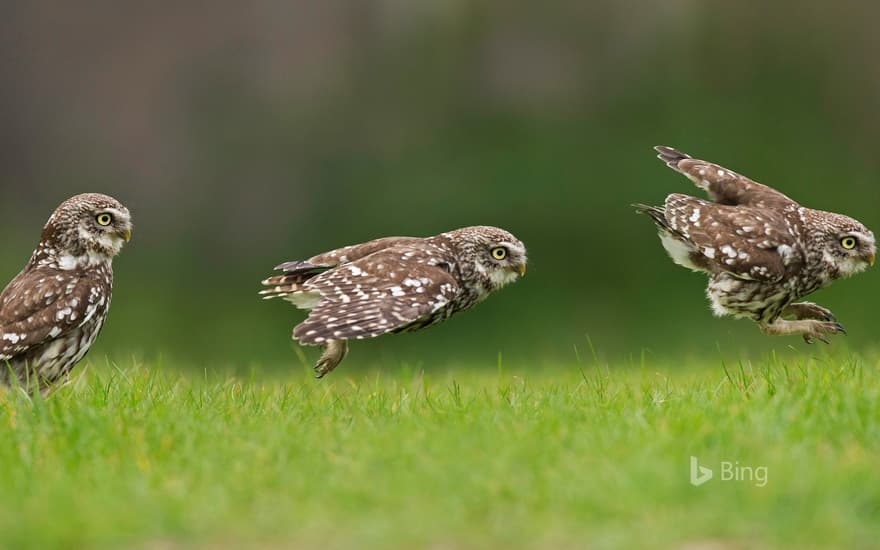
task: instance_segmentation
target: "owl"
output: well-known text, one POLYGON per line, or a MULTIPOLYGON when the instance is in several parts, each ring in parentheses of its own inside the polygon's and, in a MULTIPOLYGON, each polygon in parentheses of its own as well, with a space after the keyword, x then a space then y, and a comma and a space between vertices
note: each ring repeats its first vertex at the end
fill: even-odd
POLYGON ((859 273, 874 263, 876 250, 874 234, 859 222, 847 216, 806 208, 779 192, 720 166, 693 158, 676 150, 663 146, 655 148, 661 160, 674 170, 684 175, 707 193, 712 200, 704 200, 682 194, 669 194, 663 206, 634 205, 638 211, 650 215, 658 228, 662 244, 674 262, 689 269, 709 275, 707 294, 715 315, 750 319, 758 323, 764 333, 772 335, 800 334, 808 344, 817 339, 827 343, 827 335, 847 332, 828 309, 800 299, 836 280, 859 273))
POLYGON ((85 355, 101 330, 110 304, 112 289, 112 260, 131 237, 132 225, 129 210, 110 196, 98 194, 81 194, 66 200, 53 213, 43 229, 41 239, 24 269, 9 283, 0 296, 0 379, 9 384, 16 377, 19 384, 45 392, 56 382, 66 378, 70 371, 85 355))
POLYGON ((303 261, 292 261, 275 267, 283 273, 262 281, 268 288, 260 292, 265 299, 280 297, 309 312, 307 319, 293 329, 293 337, 302 344, 323 346, 323 352, 314 368, 317 379, 334 370, 348 352, 348 340, 371 338, 385 334, 419 330, 443 321, 456 313, 470 308, 501 288, 525 274, 527 258, 523 243, 506 231, 494 227, 476 226, 463 228, 426 238, 406 237, 387 237, 330 251, 303 261))

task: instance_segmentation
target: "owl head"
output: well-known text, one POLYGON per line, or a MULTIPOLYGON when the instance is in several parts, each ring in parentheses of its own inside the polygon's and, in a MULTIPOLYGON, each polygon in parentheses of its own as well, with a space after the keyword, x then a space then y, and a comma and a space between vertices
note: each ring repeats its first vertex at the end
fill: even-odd
POLYGON ((491 290, 496 290, 524 275, 526 271, 527 259, 526 250, 524 244, 510 233, 500 228, 488 226, 475 226, 460 229, 452 232, 453 241, 458 243, 459 248, 463 251, 462 257, 472 258, 474 270, 484 276, 489 284, 491 290))
POLYGON ((876 252, 876 246, 874 234, 858 221, 843 215, 823 212, 825 223, 817 224, 818 230, 813 240, 819 242, 824 262, 836 272, 837 278, 843 278, 860 272, 874 264, 876 252))
POLYGON ((50 217, 43 231, 43 245, 54 249, 57 254, 78 257, 85 255, 112 258, 120 252, 124 243, 130 240, 133 227, 129 210, 115 199, 104 194, 88 193, 74 196, 62 203, 50 217))

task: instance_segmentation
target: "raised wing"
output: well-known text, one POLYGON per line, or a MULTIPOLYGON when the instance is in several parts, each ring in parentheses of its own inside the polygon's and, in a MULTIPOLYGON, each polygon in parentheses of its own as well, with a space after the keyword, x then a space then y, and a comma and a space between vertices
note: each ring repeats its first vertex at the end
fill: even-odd
POLYGON ((315 345, 331 340, 368 338, 429 324, 436 319, 438 312, 459 294, 459 287, 448 268, 454 263, 441 249, 421 244, 417 246, 402 244, 383 249, 320 274, 304 283, 303 290, 319 292, 321 299, 305 321, 295 328, 294 337, 304 344, 315 345))
POLYGON ((658 158, 667 164, 672 169, 686 176, 699 187, 707 192, 711 199, 722 205, 739 205, 761 207, 778 207, 790 204, 797 204, 792 199, 770 187, 766 186, 716 164, 693 158, 686 154, 669 147, 657 146, 658 158))

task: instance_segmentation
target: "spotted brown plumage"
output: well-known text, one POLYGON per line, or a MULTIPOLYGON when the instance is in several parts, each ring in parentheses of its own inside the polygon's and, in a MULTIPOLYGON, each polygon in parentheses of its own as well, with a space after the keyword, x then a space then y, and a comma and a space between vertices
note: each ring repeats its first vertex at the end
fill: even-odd
POLYGON ((81 194, 68 199, 57 208, 44 227, 41 239, 25 267, 7 286, 0 295, 0 380, 9 383, 11 375, 19 384, 44 390, 65 377, 87 352, 102 328, 111 300, 113 279, 112 260, 130 238, 132 227, 129 211, 115 199, 102 194, 81 194))
POLYGON ((753 319, 768 334, 801 334, 808 343, 817 338, 827 343, 826 335, 846 332, 830 311, 813 303, 795 301, 836 280, 862 271, 874 263, 876 248, 874 235, 859 222, 847 216, 806 208, 778 191, 718 165, 693 158, 672 148, 658 146, 658 157, 672 169, 686 176, 707 193, 712 200, 705 200, 682 194, 670 194, 662 206, 635 205, 640 212, 650 215, 659 229, 662 244, 676 264, 710 275, 707 293, 715 314, 753 319))
POLYGON ((348 351, 347 341, 421 329, 437 323, 480 302, 492 292, 524 275, 527 260, 524 244, 506 231, 495 227, 477 226, 463 228, 427 238, 403 237, 387 237, 317 255, 307 260, 284 263, 276 267, 283 272, 262 282, 269 288, 260 292, 266 299, 280 297, 310 312, 306 320, 294 328, 293 336, 302 344, 323 346, 324 352, 315 367, 318 378, 337 367, 348 351))

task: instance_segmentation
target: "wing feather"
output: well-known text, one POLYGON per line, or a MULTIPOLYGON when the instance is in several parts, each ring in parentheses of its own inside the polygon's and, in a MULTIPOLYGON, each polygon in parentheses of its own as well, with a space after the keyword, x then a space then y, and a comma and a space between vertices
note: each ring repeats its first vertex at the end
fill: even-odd
POLYGON ((303 290, 320 292, 321 301, 310 313, 309 317, 294 329, 294 337, 304 344, 320 344, 329 340, 370 338, 389 332, 398 332, 429 321, 437 311, 453 300, 459 291, 459 286, 446 266, 453 265, 453 260, 440 248, 425 245, 420 239, 420 245, 399 244, 378 251, 320 274, 304 283, 303 290))
POLYGON ((778 207, 796 203, 784 194, 768 186, 756 182, 748 178, 714 163, 692 158, 688 155, 669 147, 657 146, 658 158, 674 170, 684 175, 705 191, 715 202, 725 205, 738 205, 760 207, 778 207))
POLYGON ((416 237, 385 237, 360 244, 343 247, 314 256, 306 260, 289 261, 275 267, 283 273, 263 280, 262 284, 271 288, 262 290, 260 294, 266 299, 278 297, 284 297, 303 290, 302 285, 310 279, 335 267, 356 261, 376 252, 395 246, 413 245, 424 240, 416 237))
POLYGON ((677 262, 692 268, 712 273, 725 272, 740 278, 775 282, 783 279, 793 265, 804 261, 800 250, 791 234, 786 229, 786 221, 778 211, 721 205, 685 195, 675 194, 668 197, 663 211, 664 223, 658 222, 662 233, 685 247, 686 258, 676 258, 668 242, 664 240, 664 245, 677 262))
POLYGON ((68 271, 49 269, 24 270, 9 284, 0 296, 0 360, 7 360, 49 340, 63 335, 91 319, 100 307, 106 307, 105 298, 91 290, 101 283, 98 273, 80 274, 68 271))

